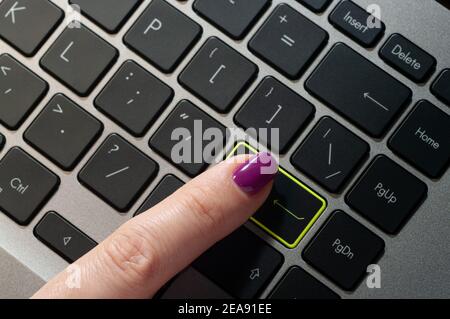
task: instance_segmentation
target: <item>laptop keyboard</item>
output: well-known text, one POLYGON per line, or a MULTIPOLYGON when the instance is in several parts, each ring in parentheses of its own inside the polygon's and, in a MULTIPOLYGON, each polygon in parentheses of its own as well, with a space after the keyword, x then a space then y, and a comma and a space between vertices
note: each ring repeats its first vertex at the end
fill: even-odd
MULTIPOLYGON (((375 263, 382 255, 385 245, 381 237, 324 199, 328 193, 343 197, 351 209, 386 234, 396 235, 427 197, 426 178, 438 182, 448 168, 450 159, 448 132, 450 121, 448 113, 425 99, 418 102, 400 124, 398 119, 410 105, 414 88, 403 85, 402 75, 423 85, 428 81, 430 92, 450 107, 450 72, 448 68, 435 77, 436 59, 399 33, 386 35, 386 26, 350 0, 297 0, 308 10, 321 14, 331 6, 327 22, 344 35, 340 40, 332 39, 324 29, 293 8, 294 0, 274 6, 269 0, 239 1, 217 1, 199 0, 183 2, 183 7, 191 6, 197 17, 193 20, 167 1, 153 0, 124 32, 123 41, 127 50, 136 54, 168 76, 176 74, 180 87, 173 88, 134 60, 125 61, 96 95, 92 106, 101 112, 99 119, 90 114, 84 98, 91 95, 117 61, 121 52, 84 24, 66 26, 58 36, 54 31, 62 23, 63 11, 48 0, 4 0, 0 5, 0 39, 17 51, 15 57, 0 51, 0 122, 4 127, 0 136, 0 151, 7 143, 8 147, 0 163, 0 210, 20 225, 29 225, 45 204, 59 189, 59 174, 74 174, 80 184, 114 209, 134 216, 157 204, 184 184, 176 173, 163 176, 146 199, 141 196, 157 178, 161 163, 147 156, 138 142, 158 121, 158 128, 147 141, 149 146, 177 171, 194 178, 210 165, 202 158, 194 163, 174 163, 171 158, 173 129, 185 128, 194 135, 194 121, 201 120, 204 128, 225 129, 222 116, 235 110, 234 123, 241 128, 280 128, 280 153, 294 152, 288 160, 298 171, 289 172, 281 168, 270 198, 251 221, 282 245, 271 245, 244 226, 194 261, 193 268, 235 298, 258 298, 283 266, 283 254, 297 247, 308 232, 314 232, 301 252, 303 260, 331 283, 326 285, 298 266, 288 269, 268 296, 272 298, 338 298, 338 288, 351 291, 357 288, 369 264, 375 263), (47 168, 21 148, 8 144, 8 131, 18 130, 46 95, 54 79, 81 98, 72 101, 61 92, 52 97, 25 129, 24 141, 65 172, 47 168), (43 79, 17 60, 19 56, 33 57, 52 35, 52 39, 38 66, 49 74, 43 79), (369 139, 376 138, 379 143, 395 125, 386 145, 400 158, 395 160, 378 153, 369 163, 369 139), (281 82, 300 79, 328 44, 330 48, 306 80, 304 93, 295 92, 281 82), (386 62, 389 74, 350 47, 372 48, 380 43, 379 59, 386 62), (106 122, 114 123, 132 135, 128 139, 113 133, 99 141, 106 122), (330 114, 318 119, 309 94, 328 107, 330 114), (217 28, 220 35, 202 39, 202 19, 217 28), (226 38, 247 43, 249 54, 243 54, 225 42, 226 38), (201 100, 212 112, 206 112, 186 98, 187 91, 201 100), (255 83, 259 70, 266 63, 272 74, 255 83), (306 135, 296 150, 292 146, 306 130, 306 135), (363 132, 357 136, 350 128, 350 122, 363 132), (412 175, 412 166, 426 176, 412 175), (318 219, 323 225, 318 230, 312 227, 318 219), (236 103, 248 92, 249 96, 242 104, 236 103), (370 28, 366 23, 370 20, 380 28, 370 28), (140 199, 139 210, 129 212, 140 199), (183 61, 187 62, 185 69, 176 70, 183 61), (94 153, 89 159, 84 158, 91 149, 94 153), (164 112, 171 104, 175 105, 171 112, 164 112), (96 142, 102 142, 98 149, 92 150, 96 142), (309 179, 313 187, 303 184, 309 179)), ((72 262, 97 245, 94 240, 56 212, 45 213, 33 230, 36 237, 68 262, 72 262)), ((68 4, 78 5, 83 15, 108 33, 117 36, 144 1, 68 0, 68 4)))

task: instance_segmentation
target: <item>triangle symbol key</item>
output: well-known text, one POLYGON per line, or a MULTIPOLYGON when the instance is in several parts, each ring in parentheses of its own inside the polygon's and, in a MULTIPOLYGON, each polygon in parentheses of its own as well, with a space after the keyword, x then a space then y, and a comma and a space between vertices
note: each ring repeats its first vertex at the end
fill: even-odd
POLYGON ((71 241, 72 237, 64 237, 63 240, 64 246, 67 246, 70 241, 71 241))

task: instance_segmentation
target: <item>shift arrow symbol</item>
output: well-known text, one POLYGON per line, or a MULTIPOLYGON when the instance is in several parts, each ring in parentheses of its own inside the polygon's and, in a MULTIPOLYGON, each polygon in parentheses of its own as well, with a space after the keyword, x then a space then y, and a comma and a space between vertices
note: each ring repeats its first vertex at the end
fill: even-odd
POLYGON ((365 92, 367 93, 364 93, 364 98, 367 99, 371 100, 374 103, 382 108, 387 111, 389 111, 389 109, 378 101, 372 97, 371 97, 369 92, 365 92))
POLYGON ((5 66, 1 66, 0 68, 4 76, 7 76, 8 73, 6 72, 9 71, 11 70, 11 68, 5 66))
POLYGON ((65 237, 63 238, 64 246, 67 246, 70 241, 71 241, 72 237, 65 237))

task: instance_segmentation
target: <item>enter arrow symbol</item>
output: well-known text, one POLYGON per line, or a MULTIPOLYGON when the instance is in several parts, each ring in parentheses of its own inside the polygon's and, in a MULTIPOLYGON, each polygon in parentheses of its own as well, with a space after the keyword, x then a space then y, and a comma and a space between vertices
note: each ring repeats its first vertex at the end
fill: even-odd
POLYGON ((291 215, 293 217, 298 220, 304 220, 304 218, 301 218, 299 217, 288 209, 282 205, 278 199, 277 199, 273 201, 273 205, 276 206, 278 206, 287 213, 291 215))
POLYGON ((1 66, 0 69, 5 77, 6 75, 7 77, 8 72, 7 74, 7 71, 11 71, 11 68, 5 66, 1 66))
POLYGON ((367 99, 371 100, 374 103, 382 108, 387 111, 389 111, 389 109, 381 103, 375 99, 376 98, 371 97, 369 92, 365 92, 364 94, 364 98, 367 99))
POLYGON ((63 238, 64 246, 67 246, 70 241, 71 241, 72 237, 65 237, 63 238))

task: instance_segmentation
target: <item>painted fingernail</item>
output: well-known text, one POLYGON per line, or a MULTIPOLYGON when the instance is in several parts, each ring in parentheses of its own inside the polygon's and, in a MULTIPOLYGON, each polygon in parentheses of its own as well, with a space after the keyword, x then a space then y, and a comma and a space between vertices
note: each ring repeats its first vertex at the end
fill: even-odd
POLYGON ((251 194, 256 194, 274 178, 278 171, 278 165, 274 157, 269 152, 262 152, 252 157, 246 162, 236 169, 233 175, 234 182, 245 192, 251 194))

